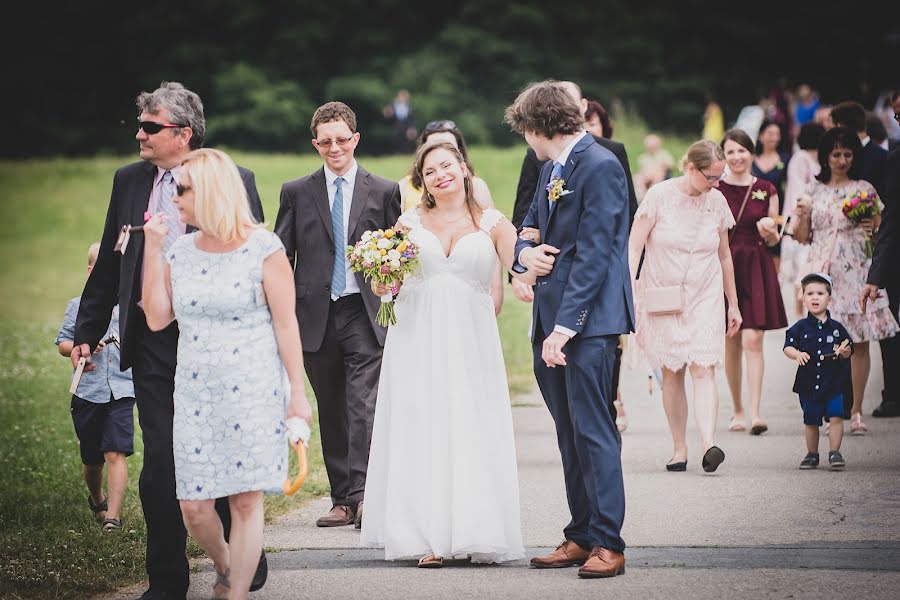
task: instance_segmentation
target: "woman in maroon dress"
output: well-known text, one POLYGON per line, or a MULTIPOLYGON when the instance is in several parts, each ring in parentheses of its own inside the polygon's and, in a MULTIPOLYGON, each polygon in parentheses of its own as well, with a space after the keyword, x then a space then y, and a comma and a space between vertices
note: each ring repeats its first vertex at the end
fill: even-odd
POLYGON ((749 397, 751 434, 759 435, 769 428, 760 413, 761 392, 764 371, 763 342, 764 331, 787 327, 787 321, 776 270, 772 255, 766 247, 776 245, 779 239, 776 219, 779 214, 779 198, 775 187, 769 182, 751 175, 755 147, 748 134, 739 129, 731 129, 725 133, 722 143, 729 171, 718 186, 727 200, 736 221, 730 235, 730 246, 734 267, 739 307, 743 320, 741 335, 726 339, 725 370, 733 401, 733 415, 728 429, 732 431, 746 431, 746 425, 742 398, 742 357, 746 354, 749 397))

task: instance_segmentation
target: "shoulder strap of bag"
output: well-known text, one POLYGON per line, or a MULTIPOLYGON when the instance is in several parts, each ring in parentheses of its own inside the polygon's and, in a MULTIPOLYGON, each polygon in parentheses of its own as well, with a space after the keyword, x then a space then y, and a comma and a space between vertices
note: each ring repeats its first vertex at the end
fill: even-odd
POLYGON ((758 179, 754 176, 752 179, 741 205, 739 212, 735 221, 735 227, 729 231, 729 242, 733 236, 738 223, 739 223, 744 211, 752 189, 753 185, 758 179))
POLYGON ((695 242, 692 247, 684 274, 681 281, 682 286, 685 284, 689 271, 691 261, 697 244, 695 241, 699 239, 699 235, 703 224, 703 219, 708 211, 709 199, 707 196, 704 208, 698 223, 697 233, 694 238, 695 242))

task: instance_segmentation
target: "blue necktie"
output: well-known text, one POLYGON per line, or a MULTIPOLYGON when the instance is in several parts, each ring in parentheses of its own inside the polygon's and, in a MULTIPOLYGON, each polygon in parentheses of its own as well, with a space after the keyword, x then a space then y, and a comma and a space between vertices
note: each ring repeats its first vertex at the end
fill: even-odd
POLYGON ((331 285, 331 294, 334 299, 340 297, 346 286, 346 246, 343 222, 343 196, 342 185, 345 180, 339 176, 335 181, 336 190, 331 212, 332 225, 335 254, 331 285))
POLYGON ((163 176, 162 183, 157 212, 167 216, 168 233, 163 248, 163 255, 166 255, 174 242, 181 235, 180 226, 180 218, 178 210, 174 203, 175 185, 171 171, 166 171, 163 176))
MULTIPOLYGON (((551 173, 550 180, 551 183, 556 179, 561 177, 563 166, 559 162, 554 161, 551 173)), ((551 210, 555 202, 548 199, 551 210)))

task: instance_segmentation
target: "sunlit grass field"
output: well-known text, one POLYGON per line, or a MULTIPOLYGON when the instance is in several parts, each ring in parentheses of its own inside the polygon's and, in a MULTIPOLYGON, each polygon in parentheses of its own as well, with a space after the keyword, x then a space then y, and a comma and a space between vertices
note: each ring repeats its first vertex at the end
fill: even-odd
MULTIPOLYGON (((0 245, 3 268, 0 278, 0 468, 0 598, 81 598, 143 579, 145 532, 136 485, 142 461, 140 431, 136 426, 136 454, 128 459, 130 482, 123 513, 124 528, 111 534, 102 534, 87 507, 77 443, 69 414, 70 361, 59 356, 53 343, 69 298, 79 295, 84 285, 87 247, 101 235, 114 171, 134 156, 0 162, 0 223, 5 229, 0 245)), ((237 162, 255 172, 269 230, 274 226, 281 183, 316 170, 322 164, 312 151, 297 155, 232 154, 237 162)), ((508 287, 499 325, 512 394, 526 393, 533 385, 530 345, 526 339, 531 307, 516 300, 508 287)), ((506 149, 473 148, 470 156, 479 176, 487 180, 498 209, 511 216, 524 146, 506 149)), ((328 489, 317 432, 314 428, 308 481, 296 498, 267 497, 268 517, 291 509, 305 498, 327 495, 328 489)), ((405 174, 411 157, 366 158, 361 152, 359 162, 372 173, 397 180, 405 174)), ((617 138, 625 142, 634 167, 645 129, 617 123, 617 138)), ((676 157, 683 153, 686 143, 677 139, 666 145, 676 157)))

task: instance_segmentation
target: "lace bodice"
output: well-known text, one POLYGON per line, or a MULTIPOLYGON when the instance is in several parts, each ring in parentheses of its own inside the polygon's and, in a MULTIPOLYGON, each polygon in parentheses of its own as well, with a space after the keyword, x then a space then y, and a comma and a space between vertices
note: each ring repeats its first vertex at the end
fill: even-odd
POLYGON ((438 237, 423 226, 416 207, 412 207, 401 215, 399 222, 410 229, 409 237, 419 248, 419 268, 404 281, 404 291, 410 291, 430 280, 449 277, 462 281, 478 292, 489 294, 491 281, 498 259, 494 244, 490 236, 490 232, 502 218, 502 213, 494 209, 486 209, 481 218, 478 231, 474 231, 459 238, 453 246, 449 256, 445 255, 442 245, 438 237))

